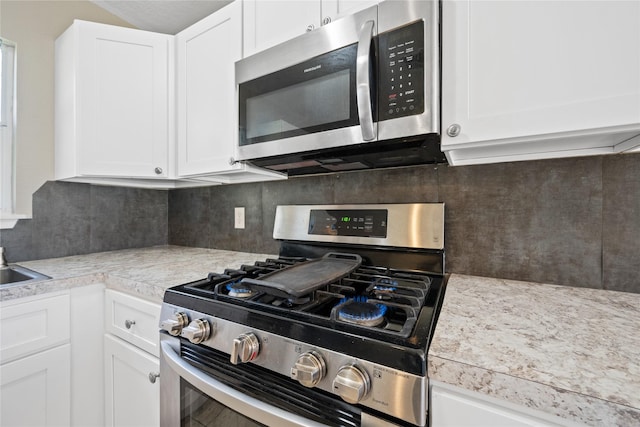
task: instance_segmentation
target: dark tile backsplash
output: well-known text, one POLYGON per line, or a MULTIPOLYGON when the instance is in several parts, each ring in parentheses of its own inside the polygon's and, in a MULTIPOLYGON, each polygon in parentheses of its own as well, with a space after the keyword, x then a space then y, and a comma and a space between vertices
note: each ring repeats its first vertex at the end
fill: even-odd
POLYGON ((168 244, 168 196, 166 191, 148 190, 118 187, 96 186, 85 184, 62 182, 47 182, 33 195, 33 218, 29 220, 20 220, 13 230, 2 230, 0 237, 0 246, 6 247, 6 254, 9 262, 59 257, 105 251, 168 244))
POLYGON ((449 271, 486 276, 530 280, 585 287, 601 288, 602 278, 601 250, 602 246, 602 157, 591 157, 563 160, 510 163, 460 168, 441 168, 440 187, 441 200, 446 203, 446 251, 449 271))
POLYGON ((640 293, 640 154, 604 158, 603 171, 603 192, 606 196, 603 202, 602 227, 603 287, 607 289, 640 293))
POLYGON ((349 172, 328 175, 291 178, 287 181, 210 187, 206 189, 183 189, 170 192, 169 244, 174 244, 256 252, 277 253, 279 244, 271 238, 276 205, 283 204, 445 202, 446 262, 448 272, 586 287, 640 292, 640 154, 628 154, 460 167, 429 165, 395 169, 349 172), (234 209, 238 205, 246 208, 246 228, 240 231, 233 228, 234 209), (206 212, 210 219, 203 228, 198 225, 203 218, 192 211, 206 212))
POLYGON ((272 239, 272 227, 277 204, 445 202, 447 272, 452 272, 640 293, 640 154, 618 155, 457 167, 427 165, 423 166, 292 178, 286 181, 231 185, 167 191, 132 189, 57 182, 49 182, 34 195, 34 218, 19 222, 14 230, 3 230, 0 243, 6 247, 10 262, 144 246, 169 244, 277 254, 279 244, 272 239), (243 230, 234 229, 234 207, 246 207, 246 224, 243 230))

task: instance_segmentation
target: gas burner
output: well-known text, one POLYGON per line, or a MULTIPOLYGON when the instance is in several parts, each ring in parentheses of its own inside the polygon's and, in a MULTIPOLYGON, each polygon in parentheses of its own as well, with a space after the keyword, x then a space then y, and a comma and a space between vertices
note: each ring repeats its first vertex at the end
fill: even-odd
POLYGON ((229 296, 239 298, 248 298, 253 296, 253 291, 245 287, 238 283, 226 284, 226 288, 229 296))
POLYGON ((396 287, 390 286, 379 285, 375 285, 373 288, 373 290, 379 292, 392 293, 396 291, 397 289, 396 287))
POLYGON ((363 326, 373 327, 381 325, 385 320, 384 316, 387 311, 387 306, 379 303, 369 302, 367 297, 355 297, 350 299, 346 298, 340 301, 341 306, 338 315, 340 320, 345 322, 363 326))

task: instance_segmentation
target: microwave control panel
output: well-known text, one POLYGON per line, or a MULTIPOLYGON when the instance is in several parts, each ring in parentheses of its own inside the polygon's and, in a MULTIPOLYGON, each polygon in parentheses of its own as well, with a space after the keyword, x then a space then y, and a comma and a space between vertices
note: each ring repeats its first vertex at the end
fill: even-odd
POLYGON ((424 43, 424 21, 418 21, 378 35, 379 68, 378 85, 378 120, 382 121, 407 116, 422 114, 425 108, 424 43))

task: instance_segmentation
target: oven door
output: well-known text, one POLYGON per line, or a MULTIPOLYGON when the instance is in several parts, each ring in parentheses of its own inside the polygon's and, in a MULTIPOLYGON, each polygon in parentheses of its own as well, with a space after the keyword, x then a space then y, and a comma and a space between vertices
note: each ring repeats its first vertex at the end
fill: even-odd
POLYGON ((188 426, 275 426, 286 426, 361 425, 360 411, 343 402, 336 405, 330 402, 324 405, 312 395, 301 394, 300 391, 285 389, 275 381, 271 382, 268 373, 258 376, 242 372, 248 365, 230 365, 227 355, 221 355, 209 349, 182 343, 180 339, 161 333, 161 356, 160 360, 161 382, 161 427, 188 426), (269 400, 278 401, 282 403, 279 407, 267 402, 269 400), (193 359, 203 364, 201 368, 194 366, 193 359), (229 365, 225 367, 223 357, 229 365))
POLYGON ((323 424, 306 419, 300 416, 268 404, 226 385, 185 361, 180 354, 180 340, 161 335, 161 426, 165 427, 206 425, 211 427, 220 426, 262 426, 266 425, 283 426, 322 426, 323 424))
POLYGON ((374 141, 376 137, 374 81, 373 77, 375 57, 372 52, 373 41, 376 30, 377 7, 373 7, 333 23, 240 61, 236 63, 236 79, 238 90, 238 115, 239 121, 238 160, 250 160, 374 141))

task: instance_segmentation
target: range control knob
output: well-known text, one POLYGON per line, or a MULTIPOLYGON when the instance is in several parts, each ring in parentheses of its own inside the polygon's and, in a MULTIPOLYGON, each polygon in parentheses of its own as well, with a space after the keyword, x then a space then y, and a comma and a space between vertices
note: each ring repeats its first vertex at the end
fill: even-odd
POLYGON ((182 330, 189 322, 188 317, 185 313, 181 312, 175 312, 170 318, 165 320, 161 322, 161 328, 166 331, 170 334, 174 336, 179 335, 182 330))
POLYGON ((260 349, 260 343, 257 337, 252 333, 244 333, 234 339, 230 357, 231 364, 246 363, 253 360, 258 356, 260 349))
POLYGON ((290 376, 301 384, 306 387, 314 387, 321 381, 326 373, 326 365, 324 360, 321 355, 313 351, 307 352, 300 355, 295 364, 291 369, 290 376))
POLYGON ((191 343, 197 344, 202 342, 209 338, 211 334, 211 328, 209 322, 205 319, 198 319, 193 321, 186 327, 182 329, 181 336, 188 339, 191 343))
POLYGON ((338 372, 333 382, 333 391, 337 394, 345 401, 352 404, 356 404, 366 396, 370 389, 370 381, 367 373, 355 366, 343 366, 338 372))

